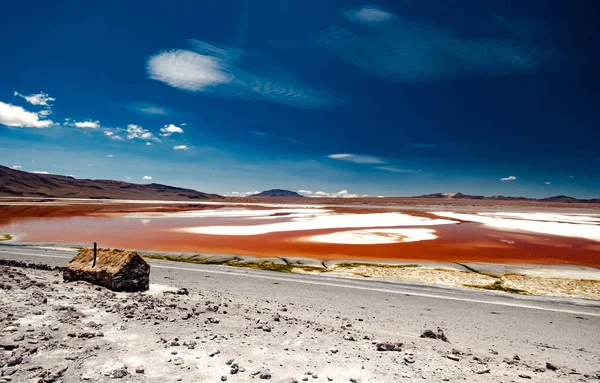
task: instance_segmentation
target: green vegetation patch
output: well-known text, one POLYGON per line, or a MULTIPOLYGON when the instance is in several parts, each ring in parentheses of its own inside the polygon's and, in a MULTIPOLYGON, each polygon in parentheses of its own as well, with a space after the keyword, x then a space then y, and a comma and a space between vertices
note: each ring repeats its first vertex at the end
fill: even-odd
POLYGON ((326 272, 327 268, 322 268, 302 265, 288 264, 281 264, 268 261, 251 262, 240 260, 228 260, 208 259, 187 257, 173 256, 157 254, 147 254, 143 257, 150 259, 190 263, 210 265, 218 265, 234 267, 238 267, 286 273, 294 273, 297 268, 308 272, 326 272))
POLYGON ((488 285, 483 285, 467 284, 463 285, 467 287, 482 289, 487 290, 501 291, 509 293, 516 294, 527 295, 528 293, 524 290, 512 288, 503 285, 503 280, 498 280, 493 283, 488 285))
POLYGON ((0 234, 0 241, 9 241, 13 239, 13 236, 9 234, 0 234))
POLYGON ((386 264, 366 263, 354 262, 352 263, 342 263, 336 264, 336 267, 349 268, 355 268, 365 266, 369 267, 386 268, 390 268, 394 269, 401 268, 416 268, 422 266, 418 264, 386 264))

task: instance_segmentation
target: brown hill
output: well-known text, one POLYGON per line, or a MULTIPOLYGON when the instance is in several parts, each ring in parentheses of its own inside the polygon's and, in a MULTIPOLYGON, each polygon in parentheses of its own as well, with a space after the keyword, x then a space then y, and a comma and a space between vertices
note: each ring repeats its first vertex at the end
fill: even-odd
POLYGON ((107 180, 78 179, 68 176, 45 174, 37 174, 11 169, 0 165, 0 196, 5 197, 91 198, 96 199, 124 199, 147 200, 191 200, 222 199, 219 195, 203 193, 190 189, 179 188, 155 183, 147 184, 134 184, 121 181, 107 180))

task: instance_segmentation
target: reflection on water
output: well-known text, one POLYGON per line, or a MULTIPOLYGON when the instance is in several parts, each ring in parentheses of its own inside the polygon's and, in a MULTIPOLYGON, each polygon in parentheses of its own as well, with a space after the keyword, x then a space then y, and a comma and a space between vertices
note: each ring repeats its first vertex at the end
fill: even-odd
POLYGON ((325 209, 310 209, 320 211, 305 211, 272 209, 268 212, 227 209, 227 214, 221 214, 212 207, 197 212, 158 213, 150 211, 133 211, 125 209, 101 210, 61 209, 49 211, 42 207, 26 206, 27 211, 0 209, 0 232, 15 233, 20 241, 83 244, 97 242, 104 246, 135 249, 268 256, 303 256, 321 259, 403 259, 466 262, 474 261, 485 262, 558 263, 600 266, 600 243, 591 240, 521 231, 510 231, 473 222, 454 223, 453 217, 447 216, 442 219, 451 222, 429 226, 436 220, 435 216, 423 218, 423 214, 398 214, 394 217, 405 221, 370 220, 370 214, 351 214, 354 221, 339 219, 339 214, 325 209), (246 228, 247 232, 231 236, 224 232, 215 233, 214 228, 246 228), (309 225, 315 218, 321 222, 346 222, 340 225, 309 225), (264 230, 264 226, 273 227, 285 227, 290 230, 264 230), (375 240, 368 232, 373 232, 386 240, 375 240), (412 234, 414 242, 404 241, 412 234), (310 240, 315 237, 321 241, 310 240))

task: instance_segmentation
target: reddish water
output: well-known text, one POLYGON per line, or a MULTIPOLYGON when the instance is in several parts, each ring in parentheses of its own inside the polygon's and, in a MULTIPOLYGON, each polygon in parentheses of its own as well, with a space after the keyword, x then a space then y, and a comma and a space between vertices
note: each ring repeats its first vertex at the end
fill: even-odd
MULTIPOLYGON (((86 243, 98 242, 101 246, 134 249, 248 255, 263 257, 276 256, 302 256, 326 260, 337 259, 397 259, 466 262, 572 264, 600 267, 600 246, 599 242, 564 237, 497 230, 475 223, 463 223, 455 225, 429 226, 424 227, 436 231, 438 238, 434 240, 414 242, 376 245, 344 245, 307 242, 299 239, 312 235, 331 233, 340 230, 324 230, 284 232, 250 236, 228 236, 195 234, 178 232, 173 229, 195 226, 205 226, 235 224, 239 225, 240 221, 234 218, 159 218, 144 222, 139 218, 129 218, 125 216, 104 216, 107 211, 132 211, 121 206, 117 210, 89 208, 75 209, 71 206, 63 208, 30 207, 0 207, 0 233, 7 232, 16 234, 21 242, 86 243)), ((264 224, 261 220, 251 221, 244 220, 244 224, 264 224)), ((286 221, 285 216, 268 222, 286 221)), ((139 210, 139 206, 130 208, 139 210)))

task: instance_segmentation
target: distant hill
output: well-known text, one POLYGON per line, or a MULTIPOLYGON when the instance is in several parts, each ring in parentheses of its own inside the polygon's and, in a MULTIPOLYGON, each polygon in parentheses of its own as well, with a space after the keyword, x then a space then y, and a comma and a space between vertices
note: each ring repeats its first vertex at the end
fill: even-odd
POLYGON ((580 199, 568 196, 561 195, 538 199, 523 197, 514 197, 498 195, 494 196, 489 196, 471 195, 460 193, 433 193, 435 194, 430 194, 412 197, 413 198, 434 198, 457 199, 489 200, 518 201, 532 201, 551 202, 574 203, 600 203, 600 198, 588 199, 580 199))
POLYGON ((194 200, 223 199, 219 195, 203 193, 190 189, 179 188, 155 183, 147 184, 137 184, 120 181, 108 180, 77 179, 69 176, 29 173, 0 166, 0 196, 7 197, 87 198, 98 199, 173 200, 194 200))
POLYGON ((257 194, 251 195, 248 197, 300 197, 304 198, 305 197, 293 191, 278 189, 270 189, 272 190, 267 190, 257 194))

